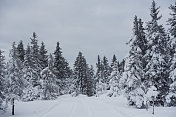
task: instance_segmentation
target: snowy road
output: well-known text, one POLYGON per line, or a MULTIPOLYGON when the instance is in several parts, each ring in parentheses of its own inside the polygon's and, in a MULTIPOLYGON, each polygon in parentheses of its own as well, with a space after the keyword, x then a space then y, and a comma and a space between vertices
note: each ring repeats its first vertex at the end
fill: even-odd
MULTIPOLYGON (((116 98, 102 97, 87 97, 82 95, 77 97, 72 97, 68 95, 67 95, 59 97, 57 100, 42 101, 22 102, 16 102, 15 111, 15 116, 12 117, 148 117, 154 116, 151 114, 152 112, 152 108, 149 109, 149 111, 133 108, 135 107, 128 107, 130 106, 126 105, 126 101, 125 98, 121 97, 116 98)), ((155 114, 154 117, 175 117, 176 113, 176 108, 172 107, 173 108, 164 108, 160 107, 162 108, 156 108, 156 116, 155 114)), ((9 108, 7 113, 3 115, 0 115, 0 117, 9 117, 11 108, 9 108)))
POLYGON ((59 102, 55 104, 48 108, 42 110, 42 114, 41 112, 39 113, 36 112, 34 115, 37 117, 128 117, 128 116, 106 103, 95 98, 90 98, 82 96, 81 97, 71 98, 63 98, 60 100, 57 101, 59 102))

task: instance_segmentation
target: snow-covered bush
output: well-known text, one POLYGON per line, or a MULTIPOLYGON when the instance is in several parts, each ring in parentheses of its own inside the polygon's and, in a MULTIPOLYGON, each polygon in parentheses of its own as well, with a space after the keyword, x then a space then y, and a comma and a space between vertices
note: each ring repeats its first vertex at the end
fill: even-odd
POLYGON ((39 86, 34 87, 31 85, 30 85, 24 89, 24 93, 22 97, 22 100, 25 101, 33 101, 41 98, 41 91, 39 86))
POLYGON ((143 90, 141 90, 143 89, 139 87, 134 90, 129 92, 128 97, 129 106, 130 105, 134 105, 138 108, 145 108, 145 94, 143 90))
POLYGON ((46 68, 42 70, 40 75, 41 77, 40 81, 42 94, 41 97, 43 99, 47 99, 45 100, 51 99, 55 99, 59 94, 59 88, 60 88, 57 84, 59 80, 60 79, 56 79, 56 77, 54 73, 53 72, 53 62, 54 64, 53 59, 51 53, 48 59, 48 67, 46 67, 46 68))
POLYGON ((156 87, 154 86, 150 86, 148 89, 148 90, 145 96, 146 96, 147 101, 154 103, 152 102, 155 101, 156 101, 156 97, 158 96, 159 92, 158 92, 156 87))
POLYGON ((106 83, 98 82, 96 85, 96 96, 100 96, 100 95, 105 93, 106 91, 107 84, 106 83))
POLYGON ((170 92, 169 93, 166 97, 166 101, 168 106, 176 106, 176 81, 174 82, 170 85, 170 92))
POLYGON ((6 85, 7 87, 6 83, 6 79, 5 81, 6 75, 6 69, 5 64, 6 66, 4 59, 5 61, 5 58, 2 53, 4 52, 0 50, 0 110, 4 110, 5 108, 6 103, 5 105, 6 94, 5 93, 6 91, 5 90, 7 89, 6 85))
POLYGON ((110 92, 113 94, 110 96, 116 97, 117 96, 120 89, 119 83, 121 76, 120 72, 119 71, 118 64, 117 60, 115 60, 112 65, 112 70, 109 83, 110 88, 110 92))
POLYGON ((173 92, 169 93, 166 97, 166 101, 168 106, 176 106, 176 93, 171 93, 173 92))

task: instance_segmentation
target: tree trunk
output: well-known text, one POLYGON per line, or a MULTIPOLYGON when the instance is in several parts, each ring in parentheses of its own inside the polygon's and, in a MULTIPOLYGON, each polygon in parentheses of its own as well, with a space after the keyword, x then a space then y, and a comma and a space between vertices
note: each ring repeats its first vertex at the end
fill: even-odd
POLYGON ((154 115, 154 97, 153 100, 153 110, 152 114, 154 115))
POLYGON ((148 112, 148 101, 146 101, 146 109, 148 112))
POLYGON ((14 115, 14 105, 12 105, 12 115, 14 115))
POLYGON ((12 107, 12 115, 14 115, 14 99, 13 97, 11 101, 12 107))

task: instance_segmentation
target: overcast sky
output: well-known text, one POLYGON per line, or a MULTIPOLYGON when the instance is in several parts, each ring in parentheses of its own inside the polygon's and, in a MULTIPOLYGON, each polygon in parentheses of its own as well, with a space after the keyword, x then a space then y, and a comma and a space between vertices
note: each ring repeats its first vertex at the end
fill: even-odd
MULTIPOLYGON (((7 58, 8 58, 9 48, 10 50, 13 40, 17 43, 21 40, 23 40, 25 47, 30 41, 30 37, 32 36, 32 32, 36 32, 38 36, 39 44, 43 41, 51 54, 54 51, 56 46, 56 42, 59 41, 63 52, 64 57, 69 61, 71 65, 73 64, 77 55, 79 51, 82 51, 87 60, 88 63, 95 65, 97 58, 98 53, 102 58, 105 54, 110 62, 114 53, 120 61, 124 58, 128 51, 128 47, 125 43, 130 39, 132 35, 132 31, 134 15, 136 15, 141 18, 145 22, 150 21, 150 8, 152 0, 0 0, 0 49, 4 50, 7 58)), ((168 7, 176 1, 174 0, 156 0, 157 5, 161 6, 160 10, 163 17, 162 18, 161 22, 163 25, 168 18, 170 11, 168 7)))

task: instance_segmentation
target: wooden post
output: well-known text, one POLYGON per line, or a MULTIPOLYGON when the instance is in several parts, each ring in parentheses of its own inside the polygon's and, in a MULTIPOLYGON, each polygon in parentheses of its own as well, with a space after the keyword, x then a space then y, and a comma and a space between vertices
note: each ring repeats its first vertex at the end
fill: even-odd
POLYGON ((154 96, 152 96, 153 100, 153 110, 152 114, 154 115, 154 96))
POLYGON ((14 99, 13 97, 11 101, 12 107, 12 115, 14 115, 14 99))
POLYGON ((146 109, 148 112, 148 101, 146 101, 146 109))

